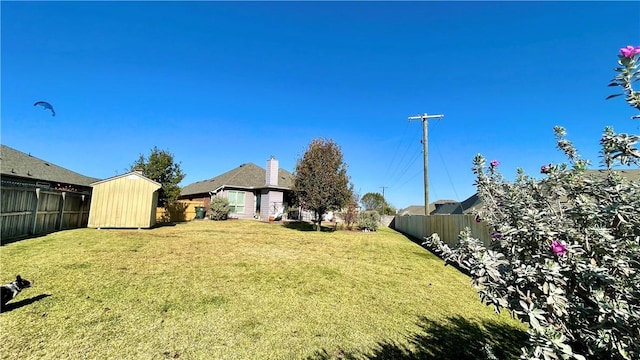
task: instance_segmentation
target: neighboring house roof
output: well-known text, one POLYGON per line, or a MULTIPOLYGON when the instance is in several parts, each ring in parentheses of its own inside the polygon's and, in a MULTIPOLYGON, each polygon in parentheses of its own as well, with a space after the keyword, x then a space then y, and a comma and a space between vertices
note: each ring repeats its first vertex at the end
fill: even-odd
POLYGON ((476 210, 480 207, 481 207, 483 203, 477 193, 474 194, 468 198, 462 201, 461 206, 461 211, 463 212, 457 212, 457 214, 463 213, 464 214, 470 213, 476 210))
POLYGON ((95 182, 91 183, 91 186, 99 185, 100 184, 118 179, 127 177, 128 178, 132 177, 136 177, 147 181, 157 186, 158 189, 162 187, 163 186, 159 183, 142 175, 140 172, 136 171, 131 171, 133 172, 126 173, 95 182))
MULTIPOLYGON (((472 213, 483 206, 483 202, 477 193, 476 193, 461 202, 459 202, 452 200, 439 200, 430 204, 430 215, 466 214, 472 213)), ((631 181, 640 182, 640 169, 625 169, 619 170, 614 170, 626 179, 631 181)), ((424 215, 424 206, 418 206, 414 205, 398 211, 398 215, 424 215)), ((592 177, 602 177, 606 176, 606 170, 586 170, 586 175, 592 177)))
POLYGON ((292 189, 294 181, 294 175, 283 169, 278 169, 278 186, 266 185, 266 170, 252 163, 245 163, 234 169, 210 179, 201 181, 185 186, 181 192, 181 196, 185 196, 208 193, 225 187, 243 188, 250 189, 271 188, 292 189))
POLYGON ((462 206, 460 202, 455 202, 451 203, 448 203, 437 205, 435 209, 429 214, 432 215, 440 215, 453 214, 457 213, 458 214, 462 214, 463 210, 462 206))
POLYGON ((412 205, 398 211, 398 214, 402 216, 411 215, 424 215, 424 206, 414 205, 412 205))
POLYGON ((1 176, 29 179, 32 181, 39 180, 49 182, 61 183, 84 186, 88 186, 99 179, 82 175, 49 162, 4 145, 0 145, 0 172, 1 176))
MULTIPOLYGON (((420 205, 412 205, 406 208, 398 210, 398 215, 424 215, 424 206, 420 205)), ((429 204, 429 211, 432 215, 437 209, 446 204, 457 204, 456 200, 438 200, 429 204)))
MULTIPOLYGON (((459 204, 462 205, 455 208, 453 211, 448 213, 449 214, 468 214, 482 207, 483 203, 482 199, 476 193, 459 204)), ((640 182, 640 169, 625 169, 621 170, 615 169, 614 171, 619 174, 625 179, 636 182, 640 182)), ((586 170, 585 175, 588 177, 605 177, 607 170, 599 170, 586 170)), ((442 208, 442 212, 438 212, 438 214, 447 214, 445 210, 450 210, 442 208)))
MULTIPOLYGON (((615 169, 614 171, 619 174, 624 178, 628 180, 636 182, 640 182, 640 169, 615 169)), ((606 176, 607 170, 586 170, 586 174, 592 176, 598 177, 602 177, 606 176)))

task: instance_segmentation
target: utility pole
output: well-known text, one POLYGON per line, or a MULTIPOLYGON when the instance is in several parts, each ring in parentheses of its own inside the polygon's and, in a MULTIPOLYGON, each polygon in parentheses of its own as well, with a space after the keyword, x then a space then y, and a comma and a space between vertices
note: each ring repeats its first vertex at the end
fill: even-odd
POLYGON ((382 204, 382 212, 381 216, 384 216, 385 206, 386 201, 384 196, 385 190, 385 189, 389 187, 385 186, 381 186, 382 190, 383 203, 382 204))
POLYGON ((425 209, 425 216, 429 216, 429 200, 428 177, 428 119, 433 118, 443 118, 445 115, 427 115, 427 112, 422 115, 408 117, 409 121, 416 120, 421 120, 423 124, 423 138, 422 142, 423 146, 424 164, 424 187, 425 209))

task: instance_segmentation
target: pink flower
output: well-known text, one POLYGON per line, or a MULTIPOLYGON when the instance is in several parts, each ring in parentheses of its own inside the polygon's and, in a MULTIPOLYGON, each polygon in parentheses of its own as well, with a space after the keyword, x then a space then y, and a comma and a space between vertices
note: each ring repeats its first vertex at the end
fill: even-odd
POLYGON ((561 256, 565 254, 567 250, 566 249, 566 245, 554 240, 551 245, 552 247, 552 251, 556 254, 560 255, 561 256))
POLYGON ((625 57, 629 58, 635 56, 635 55, 640 53, 640 46, 634 47, 630 45, 629 45, 624 48, 622 48, 621 47, 620 52, 624 58, 625 57))
POLYGON ((499 161, 495 160, 494 160, 492 161, 491 161, 490 165, 493 167, 495 167, 499 165, 500 164, 499 161))

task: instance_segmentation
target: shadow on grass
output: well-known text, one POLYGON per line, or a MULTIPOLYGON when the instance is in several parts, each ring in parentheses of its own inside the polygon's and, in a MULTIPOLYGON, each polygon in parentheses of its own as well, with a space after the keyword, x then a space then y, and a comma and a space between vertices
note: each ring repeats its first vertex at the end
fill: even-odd
POLYGON ((176 222, 159 222, 155 224, 152 228, 169 227, 174 227, 179 223, 184 223, 187 221, 178 221, 176 222))
POLYGON ((467 276, 471 276, 470 271, 462 267, 458 264, 453 262, 447 262, 440 256, 436 250, 424 244, 424 239, 419 239, 411 235, 400 232, 394 229, 396 231, 400 234, 404 236, 409 240, 419 245, 426 250, 435 256, 443 260, 443 266, 451 266, 467 276))
POLYGON ((0 246, 4 246, 12 243, 24 240, 28 240, 46 236, 52 233, 58 231, 51 231, 49 232, 41 233, 30 235, 24 235, 12 238, 6 239, 2 239, 0 243, 0 246))
POLYGON ((35 302, 45 298, 51 296, 51 294, 42 294, 26 299, 11 303, 6 304, 0 309, 0 313, 3 313, 11 311, 24 306, 29 305, 35 302))
MULTIPOLYGON (((298 221, 300 222, 286 222, 282 225, 286 228, 301 231, 317 231, 315 226, 313 223, 298 221)), ((325 232, 332 232, 336 230, 335 224, 331 223, 331 226, 322 226, 320 231, 325 232)))
POLYGON ((445 322, 436 322, 423 317, 418 324, 422 330, 408 339, 412 348, 391 342, 378 343, 377 347, 368 353, 355 352, 351 353, 346 350, 341 350, 335 353, 329 353, 325 350, 319 351, 306 359, 311 360, 342 359, 361 359, 378 360, 387 359, 410 360, 430 359, 449 360, 502 359, 517 359, 521 354, 520 348, 526 345, 527 333, 519 328, 493 321, 482 321, 482 326, 458 316, 450 318, 445 322))

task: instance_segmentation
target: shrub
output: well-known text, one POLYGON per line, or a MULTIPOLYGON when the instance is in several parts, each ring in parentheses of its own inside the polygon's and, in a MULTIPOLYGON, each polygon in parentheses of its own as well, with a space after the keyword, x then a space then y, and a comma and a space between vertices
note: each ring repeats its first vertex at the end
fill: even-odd
POLYGON ((211 198, 209 214, 211 220, 227 220, 230 209, 228 198, 216 196, 211 198))
POLYGON ((188 204, 178 201, 174 201, 169 203, 165 207, 165 214, 168 214, 169 221, 174 222, 184 222, 186 218, 186 211, 188 204))
POLYGON ((347 208, 343 216, 343 220, 347 229, 352 231, 353 226, 356 222, 358 218, 358 211, 359 195, 354 192, 350 200, 347 205, 347 208))
POLYGON ((380 214, 376 211, 362 211, 358 216, 357 225, 360 230, 376 231, 379 225, 380 221, 380 214))
MULTIPOLYGON (((452 249, 442 243, 436 233, 424 241, 448 262, 456 263, 470 274, 482 300, 499 310, 504 307, 529 324, 529 347, 523 350, 522 359, 640 359, 640 240, 640 183, 626 179, 613 169, 614 165, 640 165, 640 153, 635 146, 640 138, 636 135, 616 134, 610 126, 605 128, 601 141, 605 171, 600 175, 587 172, 588 161, 582 160, 571 142, 565 139, 566 133, 562 127, 556 127, 557 146, 568 157, 568 164, 550 164, 540 167, 545 179, 535 180, 519 170, 515 183, 506 182, 498 171, 499 163, 494 160, 487 166, 481 154, 475 157, 473 171, 477 175, 476 186, 485 206, 476 219, 488 222, 491 229, 492 244, 488 249, 467 230, 460 233, 458 248, 452 249)), ((618 75, 611 84, 625 88, 628 103, 640 111, 639 93, 632 90, 631 82, 638 77, 636 58, 640 48, 626 47, 619 57, 618 75)))

